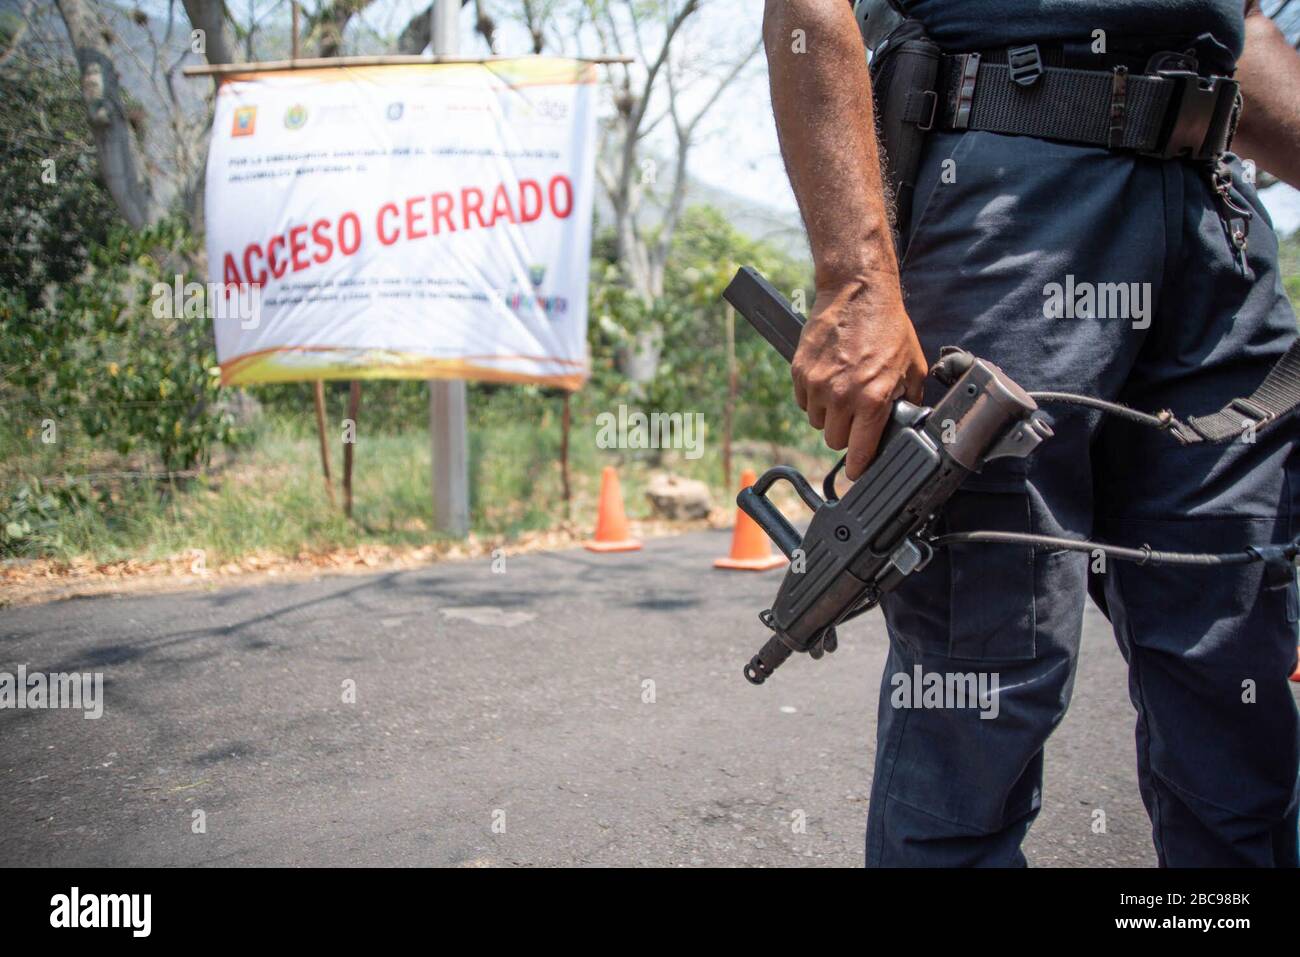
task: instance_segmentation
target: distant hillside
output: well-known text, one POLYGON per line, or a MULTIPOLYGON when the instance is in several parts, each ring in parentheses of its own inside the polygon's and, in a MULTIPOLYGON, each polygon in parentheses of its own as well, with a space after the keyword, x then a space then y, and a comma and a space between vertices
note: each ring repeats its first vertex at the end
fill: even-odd
MULTIPOLYGON (((753 239, 762 240, 796 258, 811 259, 799 214, 756 203, 746 197, 691 179, 687 188, 687 205, 706 205, 718 209, 739 232, 753 239)), ((596 204, 597 229, 612 225, 613 221, 612 207, 602 191, 597 191, 596 204)), ((662 207, 651 200, 646 200, 640 220, 644 225, 656 225, 662 217, 662 207)))

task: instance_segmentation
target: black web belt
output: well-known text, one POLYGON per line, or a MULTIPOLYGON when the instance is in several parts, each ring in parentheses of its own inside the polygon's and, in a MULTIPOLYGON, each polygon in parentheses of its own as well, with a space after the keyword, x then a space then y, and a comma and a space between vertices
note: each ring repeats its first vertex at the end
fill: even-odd
POLYGON ((1036 45, 1008 49, 1004 62, 990 62, 979 53, 943 56, 946 95, 940 100, 936 125, 949 130, 980 130, 1128 150, 1163 159, 1215 160, 1228 149, 1239 110, 1237 82, 1227 77, 1201 76, 1191 71, 1167 70, 1152 75, 1133 73, 1121 64, 1108 71, 1045 66, 1036 45))

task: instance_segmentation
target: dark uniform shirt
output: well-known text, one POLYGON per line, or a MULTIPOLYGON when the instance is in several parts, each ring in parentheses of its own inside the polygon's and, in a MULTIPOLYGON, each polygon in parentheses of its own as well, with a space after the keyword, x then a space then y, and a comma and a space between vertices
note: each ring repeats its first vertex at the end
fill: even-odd
POLYGON ((898 0, 900 7, 924 25, 928 34, 945 49, 954 52, 985 50, 1032 42, 1089 42, 1095 29, 1105 30, 1108 49, 1168 48, 1167 41, 1173 38, 1195 39, 1209 33, 1234 61, 1240 55, 1244 42, 1244 0, 898 0))

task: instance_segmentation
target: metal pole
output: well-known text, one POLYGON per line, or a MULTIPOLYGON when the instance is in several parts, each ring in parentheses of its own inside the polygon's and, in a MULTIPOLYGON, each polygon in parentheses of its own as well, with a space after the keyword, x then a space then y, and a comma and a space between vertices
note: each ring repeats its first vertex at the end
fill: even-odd
MULTIPOLYGON (((466 408, 467 404, 466 383, 462 380, 436 380, 430 380, 430 431, 432 450, 432 489, 435 529, 455 537, 465 537, 469 530, 469 504, 466 408)), ((431 10, 431 52, 435 55, 456 55, 459 51, 458 25, 461 0, 434 0, 431 10)))
POLYGON ((436 55, 457 55, 459 51, 459 16, 463 0, 434 0, 430 10, 431 42, 431 54, 436 55))

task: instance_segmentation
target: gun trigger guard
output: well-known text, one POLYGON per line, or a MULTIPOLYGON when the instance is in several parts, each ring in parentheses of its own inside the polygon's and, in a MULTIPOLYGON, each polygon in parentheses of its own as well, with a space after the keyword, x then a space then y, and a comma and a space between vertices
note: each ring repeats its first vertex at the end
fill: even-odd
POLYGON ((847 456, 843 455, 823 479, 822 488, 823 496, 826 502, 833 502, 838 501, 838 495, 835 490, 835 480, 838 474, 842 472, 846 464, 847 456))
POLYGON ((775 466, 766 471, 751 488, 756 496, 765 498, 768 490, 776 481, 781 480, 788 482, 811 511, 815 512, 825 504, 802 474, 788 466, 775 466))

